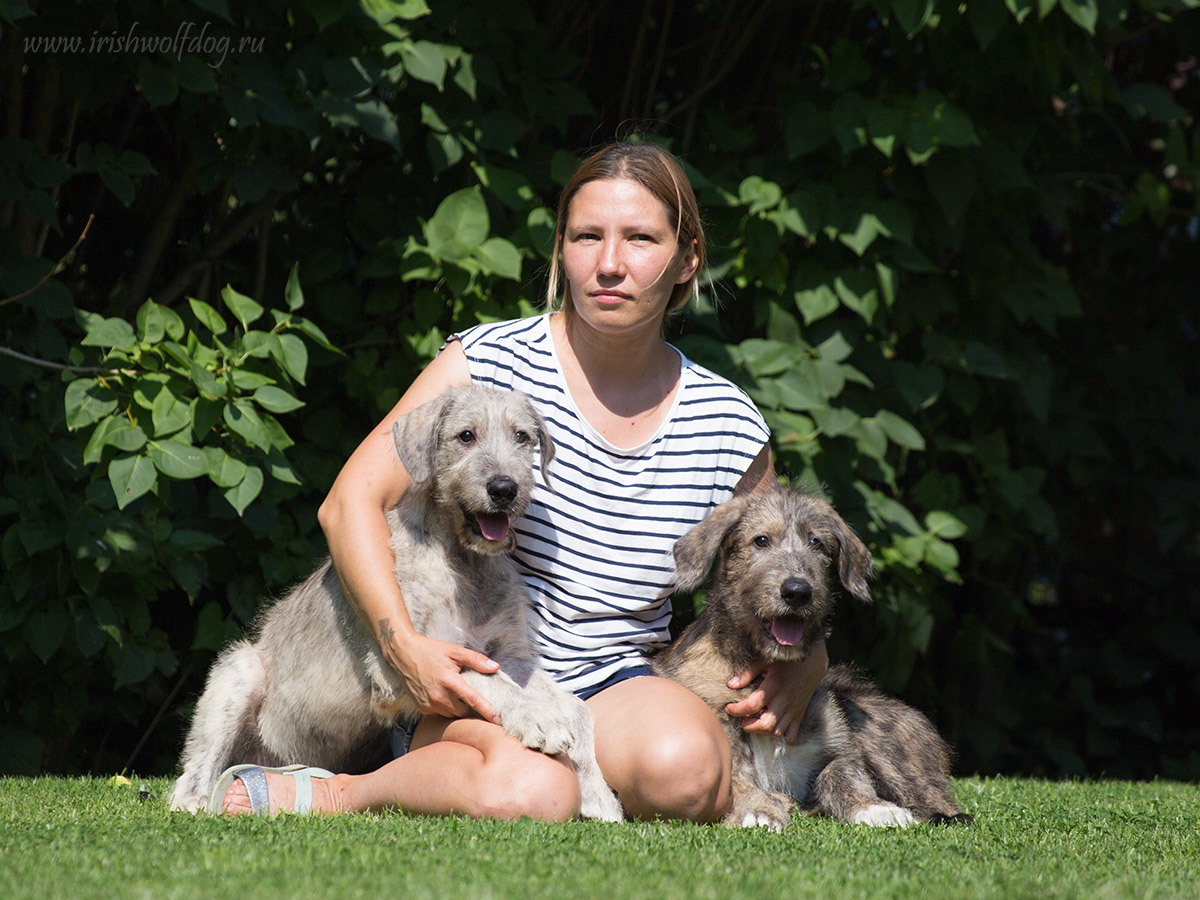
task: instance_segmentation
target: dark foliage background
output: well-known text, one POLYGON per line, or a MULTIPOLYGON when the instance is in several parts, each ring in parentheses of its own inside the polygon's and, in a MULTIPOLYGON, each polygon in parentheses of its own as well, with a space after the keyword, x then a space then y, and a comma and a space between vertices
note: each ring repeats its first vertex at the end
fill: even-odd
POLYGON ((669 144, 688 164, 707 214, 713 247, 712 287, 672 334, 688 354, 743 384, 770 419, 781 473, 826 491, 868 541, 879 563, 872 609, 841 608, 831 649, 929 713, 957 746, 962 771, 1196 779, 1200 529, 1200 220, 1197 202, 1200 15, 1193 0, 885 0, 817 3, 662 0, 568 4, 523 0, 299 0, 92 3, 7 0, 0 7, 0 456, 0 708, 1 768, 12 772, 170 771, 187 715, 212 654, 324 554, 314 511, 345 456, 452 331, 478 321, 532 313, 540 300, 556 195, 581 153, 612 138, 637 134, 669 144))

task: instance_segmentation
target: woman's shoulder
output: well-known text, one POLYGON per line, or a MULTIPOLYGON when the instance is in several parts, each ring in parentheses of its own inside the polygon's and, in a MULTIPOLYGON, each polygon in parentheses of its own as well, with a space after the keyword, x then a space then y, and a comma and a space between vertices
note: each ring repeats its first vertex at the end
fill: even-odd
POLYGON ((544 340, 545 328, 545 314, 525 318, 504 320, 478 324, 451 336, 460 340, 465 348, 470 348, 476 345, 513 345, 537 343, 544 340))

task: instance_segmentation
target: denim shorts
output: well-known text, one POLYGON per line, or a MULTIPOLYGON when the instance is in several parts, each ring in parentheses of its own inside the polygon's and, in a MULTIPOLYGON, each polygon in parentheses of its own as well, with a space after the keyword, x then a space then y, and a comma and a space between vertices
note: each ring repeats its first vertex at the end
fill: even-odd
MULTIPOLYGON (((586 700, 621 682, 632 678, 653 675, 650 665, 640 664, 621 669, 600 684, 575 692, 580 699, 586 700)), ((399 758, 409 751, 414 733, 420 718, 405 722, 398 723, 392 730, 390 737, 391 751, 393 758, 399 758)))

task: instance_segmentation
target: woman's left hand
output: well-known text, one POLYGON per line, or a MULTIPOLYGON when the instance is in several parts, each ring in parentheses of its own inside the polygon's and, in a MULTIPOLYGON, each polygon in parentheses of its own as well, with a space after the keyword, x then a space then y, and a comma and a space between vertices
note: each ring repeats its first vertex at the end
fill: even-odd
POLYGON ((749 686, 759 675, 763 676, 759 686, 743 699, 726 705, 726 713, 742 720, 743 729, 748 733, 781 735, 788 744, 794 744, 798 736, 800 725, 812 696, 828 668, 828 657, 824 641, 813 642, 809 654, 799 662, 775 663, 756 663, 729 680, 728 687, 737 690, 749 686))

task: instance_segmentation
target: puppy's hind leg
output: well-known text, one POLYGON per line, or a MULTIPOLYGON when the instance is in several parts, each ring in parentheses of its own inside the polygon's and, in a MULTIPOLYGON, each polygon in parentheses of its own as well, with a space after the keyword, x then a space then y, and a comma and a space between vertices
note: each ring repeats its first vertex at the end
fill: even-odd
POLYGON ((182 772, 173 789, 170 802, 171 809, 195 812, 203 808, 220 773, 236 762, 264 762, 258 758, 261 750, 257 724, 258 714, 266 688, 266 674, 258 653, 250 642, 242 641, 224 651, 213 666, 195 711, 182 756, 182 772))
POLYGON ((906 827, 917 821, 911 810, 882 799, 878 796, 871 778, 861 760, 854 754, 834 758, 818 775, 814 789, 816 811, 844 823, 869 825, 877 827, 906 827))

